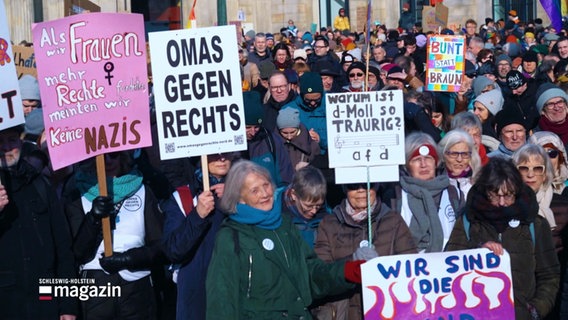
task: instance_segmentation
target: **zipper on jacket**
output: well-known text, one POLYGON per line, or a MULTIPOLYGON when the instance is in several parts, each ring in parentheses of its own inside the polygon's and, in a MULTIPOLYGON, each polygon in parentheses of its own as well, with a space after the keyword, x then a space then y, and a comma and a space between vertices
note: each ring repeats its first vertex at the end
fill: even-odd
POLYGON ((284 253, 284 255, 288 268, 290 268, 290 266, 287 255, 286 251, 280 238, 276 232, 276 231, 273 230, 273 231, 277 238, 281 246, 284 253))
POLYGON ((253 259, 252 258, 252 254, 249 254, 249 262, 248 279, 247 297, 248 298, 250 298, 250 294, 252 283, 252 263, 253 259))

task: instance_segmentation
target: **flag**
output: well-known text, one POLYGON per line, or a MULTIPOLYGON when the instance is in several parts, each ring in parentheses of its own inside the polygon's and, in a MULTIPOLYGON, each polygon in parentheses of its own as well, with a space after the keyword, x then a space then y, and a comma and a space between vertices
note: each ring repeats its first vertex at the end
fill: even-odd
POLYGON ((365 43, 369 44, 370 36, 372 30, 371 29, 371 12, 372 14, 371 5, 372 0, 369 0, 368 3, 367 9, 367 13, 365 39, 365 43))
POLYGON ((551 25, 556 29, 556 33, 560 31, 562 27, 562 17, 559 5, 557 1, 555 0, 540 0, 542 6, 543 6, 544 10, 547 14, 551 22, 551 25))
POLYGON ((188 20, 186 27, 188 29, 192 28, 196 28, 197 26, 195 14, 195 8, 197 0, 194 0, 193 3, 192 8, 191 8, 188 20))
POLYGON ((563 17, 568 15, 568 0, 561 0, 561 14, 563 17))

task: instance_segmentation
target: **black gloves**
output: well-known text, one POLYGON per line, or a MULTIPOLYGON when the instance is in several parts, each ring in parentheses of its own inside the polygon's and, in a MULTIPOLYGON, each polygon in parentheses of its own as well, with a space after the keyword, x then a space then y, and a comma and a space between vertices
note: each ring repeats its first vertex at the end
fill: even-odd
POLYGON ((152 265, 152 258, 150 253, 147 247, 140 247, 136 248, 130 249, 124 252, 114 252, 112 256, 100 258, 99 262, 102 268, 108 273, 112 274, 116 273, 121 270, 127 269, 131 271, 147 269, 152 265))
POLYGON ((108 257, 104 257, 99 260, 101 267, 107 272, 111 274, 117 273, 119 271, 127 268, 127 266, 131 264, 132 258, 128 252, 128 251, 122 253, 118 252, 113 253, 113 255, 108 257))
POLYGON ((115 210, 113 199, 109 196, 97 196, 92 203, 92 208, 90 213, 99 220, 105 217, 107 217, 113 214, 115 210))
POLYGON ((91 223, 100 227, 102 218, 107 217, 111 217, 111 225, 114 230, 114 219, 112 219, 116 214, 114 205, 112 197, 108 196, 102 197, 104 196, 97 196, 92 202, 92 206, 91 211, 87 214, 87 218, 91 221, 91 223))

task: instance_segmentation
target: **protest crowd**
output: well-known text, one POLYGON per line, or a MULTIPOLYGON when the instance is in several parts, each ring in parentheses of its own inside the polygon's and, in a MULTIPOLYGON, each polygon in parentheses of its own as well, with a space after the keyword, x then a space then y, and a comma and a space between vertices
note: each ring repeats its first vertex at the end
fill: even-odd
MULTIPOLYGON (((542 20, 520 21, 514 9, 501 21, 468 19, 461 31, 441 27, 438 35, 465 35, 464 70, 457 92, 428 90, 428 36, 408 14, 409 6, 404 4, 398 25, 386 26, 375 20, 368 36, 351 28, 344 9, 340 10, 332 26, 321 28, 315 35, 289 22, 279 30, 248 30, 238 48, 246 130, 247 150, 207 155, 206 171, 197 157, 161 160, 157 146, 104 154, 109 195, 99 195, 95 158, 53 171, 47 149, 38 79, 28 74, 18 79, 26 123, 0 132, 0 319, 318 319, 364 319, 360 264, 377 257, 486 248, 500 256, 505 249, 510 255, 516 319, 568 319, 568 250, 564 247, 568 234, 568 27, 559 30, 542 24, 542 20), (326 119, 326 95, 345 92, 394 91, 403 91, 404 132, 404 164, 399 167, 399 182, 363 183, 337 184, 327 156, 330 142, 326 119), (121 287, 121 297, 37 300, 37 278, 90 278, 97 285, 121 287), (115 249, 111 257, 103 254, 102 219, 110 218, 115 249), (372 232, 372 244, 365 239, 372 232)), ((149 96, 153 138, 157 135, 153 96, 149 96)))

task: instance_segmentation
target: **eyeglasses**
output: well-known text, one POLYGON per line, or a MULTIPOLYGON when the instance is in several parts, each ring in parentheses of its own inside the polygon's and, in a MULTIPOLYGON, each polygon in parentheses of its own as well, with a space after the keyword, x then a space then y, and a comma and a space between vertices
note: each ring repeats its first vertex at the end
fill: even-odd
POLYGON ((286 85, 274 86, 270 86, 270 90, 273 91, 283 91, 288 89, 288 84, 284 84, 286 85))
POLYGON ((520 165, 516 167, 521 174, 521 175, 525 175, 525 176, 532 172, 533 175, 537 176, 541 176, 544 174, 545 170, 545 166, 543 165, 531 166, 533 167, 520 165))
POLYGON ((306 105, 313 105, 311 104, 319 105, 322 99, 321 97, 315 99, 311 99, 303 97, 305 98, 303 100, 306 105))
POLYGON ((313 47, 316 49, 322 49, 328 47, 324 45, 325 46, 319 46, 317 45, 313 47))
POLYGON ((565 100, 563 99, 558 101, 553 102, 549 102, 544 105, 544 106, 547 110, 560 109, 567 107, 565 106, 567 105, 565 100))
POLYGON ((363 77, 364 75, 364 74, 360 72, 358 73, 350 73, 349 76, 350 78, 359 77, 363 77))
POLYGON ((460 157, 463 159, 468 159, 471 157, 472 153, 473 152, 458 152, 446 151, 445 153, 448 157, 452 159, 456 159, 460 157))
POLYGON ((316 210, 316 211, 322 208, 324 203, 323 202, 314 204, 307 204, 303 201, 301 200, 297 201, 299 202, 300 206, 303 211, 309 211, 316 210))
POLYGON ((551 149, 547 151, 547 153, 549 157, 549 158, 554 159, 558 157, 559 153, 559 151, 554 149, 551 149))
POLYGON ((515 200, 515 195, 514 193, 500 194, 493 192, 488 192, 487 194, 487 198, 492 202, 499 202, 499 201, 502 197, 504 201, 507 202, 511 202, 515 200))
POLYGON ((492 55, 488 55, 490 56, 486 56, 485 59, 491 59, 491 60, 495 57, 492 55))

